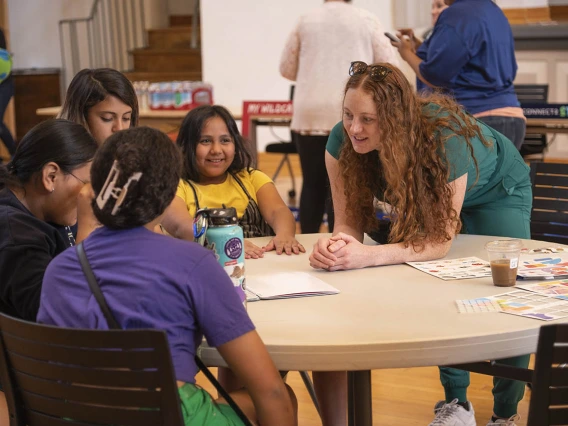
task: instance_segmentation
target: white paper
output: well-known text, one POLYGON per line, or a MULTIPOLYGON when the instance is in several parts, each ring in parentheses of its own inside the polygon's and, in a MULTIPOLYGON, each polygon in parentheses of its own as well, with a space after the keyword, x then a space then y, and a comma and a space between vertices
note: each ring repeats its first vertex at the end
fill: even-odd
POLYGON ((424 272, 444 280, 470 279, 475 278, 490 277, 492 273, 488 262, 476 257, 465 257, 467 258, 447 259, 441 259, 433 261, 417 262, 405 262, 409 265, 424 272))
POLYGON ((279 273, 247 277, 246 282, 246 287, 249 292, 255 294, 261 299, 291 298, 334 294, 338 294, 339 290, 323 281, 307 273, 301 272, 291 272, 289 273, 279 273))

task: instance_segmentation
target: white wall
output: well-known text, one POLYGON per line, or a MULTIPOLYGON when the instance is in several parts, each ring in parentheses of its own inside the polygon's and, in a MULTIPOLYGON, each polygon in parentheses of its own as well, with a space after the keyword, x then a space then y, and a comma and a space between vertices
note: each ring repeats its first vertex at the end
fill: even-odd
MULTIPOLYGON (((277 100, 288 99, 290 82, 279 75, 280 56, 286 40, 299 17, 306 12, 322 4, 323 0, 288 0, 284 1, 232 0, 207 0, 201 2, 201 30, 203 70, 204 80, 214 85, 214 102, 230 107, 237 107, 242 105, 243 100, 277 100)), ((354 0, 354 6, 365 8, 378 15, 387 31, 393 29, 392 7, 391 0, 354 0)), ((259 149, 263 151, 265 143, 276 138, 269 135, 266 128, 259 135, 259 149)), ((283 138, 289 138, 288 132, 278 128, 278 133, 283 138)))
POLYGON ((80 18, 88 16, 92 5, 92 0, 8 0, 9 22, 11 49, 14 54, 14 68, 49 67, 61 67, 61 62, 58 26, 59 20, 64 19, 80 18))
MULTIPOLYGON (((90 15, 93 0, 8 0, 9 21, 11 50, 14 54, 14 68, 30 68, 61 67, 61 60, 59 34, 59 21, 64 19, 85 18, 90 15)), ((145 0, 145 19, 147 28, 155 28, 166 27, 168 23, 168 12, 166 3, 162 0, 145 0)), ((84 50, 86 44, 82 38, 86 37, 84 32, 79 32, 81 50, 84 50)))

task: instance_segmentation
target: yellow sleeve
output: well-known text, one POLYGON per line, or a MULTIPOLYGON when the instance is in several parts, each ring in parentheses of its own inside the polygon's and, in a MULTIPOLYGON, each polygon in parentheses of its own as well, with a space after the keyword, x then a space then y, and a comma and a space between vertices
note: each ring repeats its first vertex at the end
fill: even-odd
POLYGON ((187 207, 189 213, 193 218, 196 212, 195 201, 195 196, 192 189, 187 182, 182 179, 179 183, 177 188, 176 195, 182 199, 187 207))
POLYGON ((242 172, 249 176, 249 178, 252 185, 254 189, 255 195, 256 198, 256 194, 265 184, 273 182, 271 178, 269 177, 264 173, 258 170, 253 170, 249 175, 248 172, 242 172))

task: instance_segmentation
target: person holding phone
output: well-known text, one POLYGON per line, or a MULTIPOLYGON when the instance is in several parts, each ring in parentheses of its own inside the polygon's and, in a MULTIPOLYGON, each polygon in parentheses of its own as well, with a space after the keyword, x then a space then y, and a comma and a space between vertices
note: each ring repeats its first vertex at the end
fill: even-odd
POLYGON ((412 40, 403 37, 399 42, 392 42, 393 46, 397 47, 401 56, 415 72, 420 83, 417 89, 440 88, 450 95, 471 114, 510 139, 519 150, 523 142, 526 130, 526 120, 515 92, 513 84, 517 70, 517 65, 514 48, 514 40, 509 22, 499 7, 491 0, 444 0, 448 8, 440 14, 430 37, 416 49, 412 40))

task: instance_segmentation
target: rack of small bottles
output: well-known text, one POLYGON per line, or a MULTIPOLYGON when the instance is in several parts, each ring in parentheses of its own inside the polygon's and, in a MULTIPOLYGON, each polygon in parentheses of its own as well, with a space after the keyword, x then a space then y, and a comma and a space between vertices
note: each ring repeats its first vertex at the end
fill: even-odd
POLYGON ((138 96, 139 108, 143 110, 189 110, 200 105, 209 105, 213 104, 213 90, 211 85, 207 83, 194 81, 149 82, 147 81, 134 81, 133 85, 138 96))

